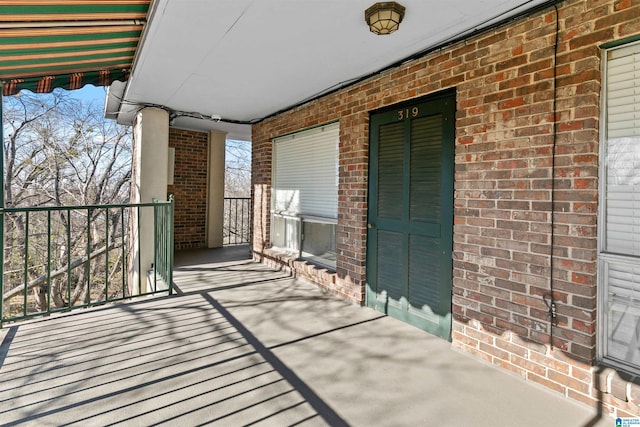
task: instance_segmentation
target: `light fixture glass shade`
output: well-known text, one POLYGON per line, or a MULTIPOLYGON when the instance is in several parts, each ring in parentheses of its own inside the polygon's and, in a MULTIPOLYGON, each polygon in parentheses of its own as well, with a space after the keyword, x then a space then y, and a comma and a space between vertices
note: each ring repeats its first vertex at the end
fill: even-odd
POLYGON ((365 20, 369 26, 371 32, 380 35, 390 34, 398 29, 403 19, 405 11, 405 7, 395 2, 379 2, 366 9, 365 14, 365 20))

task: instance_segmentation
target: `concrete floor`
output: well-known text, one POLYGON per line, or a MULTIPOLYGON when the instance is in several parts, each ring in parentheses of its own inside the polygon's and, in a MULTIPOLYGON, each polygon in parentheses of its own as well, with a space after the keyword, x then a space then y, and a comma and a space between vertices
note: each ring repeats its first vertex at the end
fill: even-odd
POLYGON ((247 260, 247 247, 177 254, 175 280, 181 295, 110 306, 44 320, 6 326, 0 333, 0 425, 176 425, 185 426, 211 424, 227 426, 255 425, 274 426, 313 425, 358 426, 613 426, 612 418, 599 419, 595 412, 452 350, 449 343, 372 310, 357 307, 321 292, 317 287, 247 260))

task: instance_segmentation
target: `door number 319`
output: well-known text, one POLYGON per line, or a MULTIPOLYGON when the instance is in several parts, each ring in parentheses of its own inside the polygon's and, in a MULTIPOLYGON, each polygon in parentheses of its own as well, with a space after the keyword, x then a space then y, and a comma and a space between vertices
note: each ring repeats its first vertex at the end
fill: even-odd
POLYGON ((418 117, 419 113, 419 109, 416 105, 416 107, 408 108, 400 110, 397 111, 397 114, 398 120, 401 120, 418 117))

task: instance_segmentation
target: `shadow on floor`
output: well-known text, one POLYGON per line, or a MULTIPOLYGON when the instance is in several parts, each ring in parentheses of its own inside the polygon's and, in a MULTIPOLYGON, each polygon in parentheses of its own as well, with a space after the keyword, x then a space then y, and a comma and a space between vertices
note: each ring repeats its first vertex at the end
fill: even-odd
POLYGON ((217 259, 205 251, 193 255, 198 262, 184 258, 176 269, 175 280, 185 294, 115 305, 23 324, 0 331, 2 363, 0 367, 0 418, 2 425, 150 425, 292 425, 415 426, 472 425, 477 426, 612 425, 609 419, 593 422, 595 413, 452 350, 448 343, 374 311, 352 305, 323 293, 316 287, 235 255, 223 253, 217 259))

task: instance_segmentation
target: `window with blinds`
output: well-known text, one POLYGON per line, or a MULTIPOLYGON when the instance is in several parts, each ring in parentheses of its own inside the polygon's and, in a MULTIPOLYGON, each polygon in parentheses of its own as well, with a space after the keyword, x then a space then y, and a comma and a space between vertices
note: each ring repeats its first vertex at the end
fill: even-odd
POLYGON ((273 145, 272 202, 272 218, 271 241, 274 246, 326 266, 335 268, 335 235, 338 207, 338 167, 339 123, 333 123, 324 126, 275 139, 273 145))
POLYGON ((640 373, 640 43, 635 43, 607 51, 605 64, 604 109, 605 136, 601 155, 601 192, 600 245, 599 263, 600 293, 599 297, 600 329, 599 352, 602 360, 640 373))

